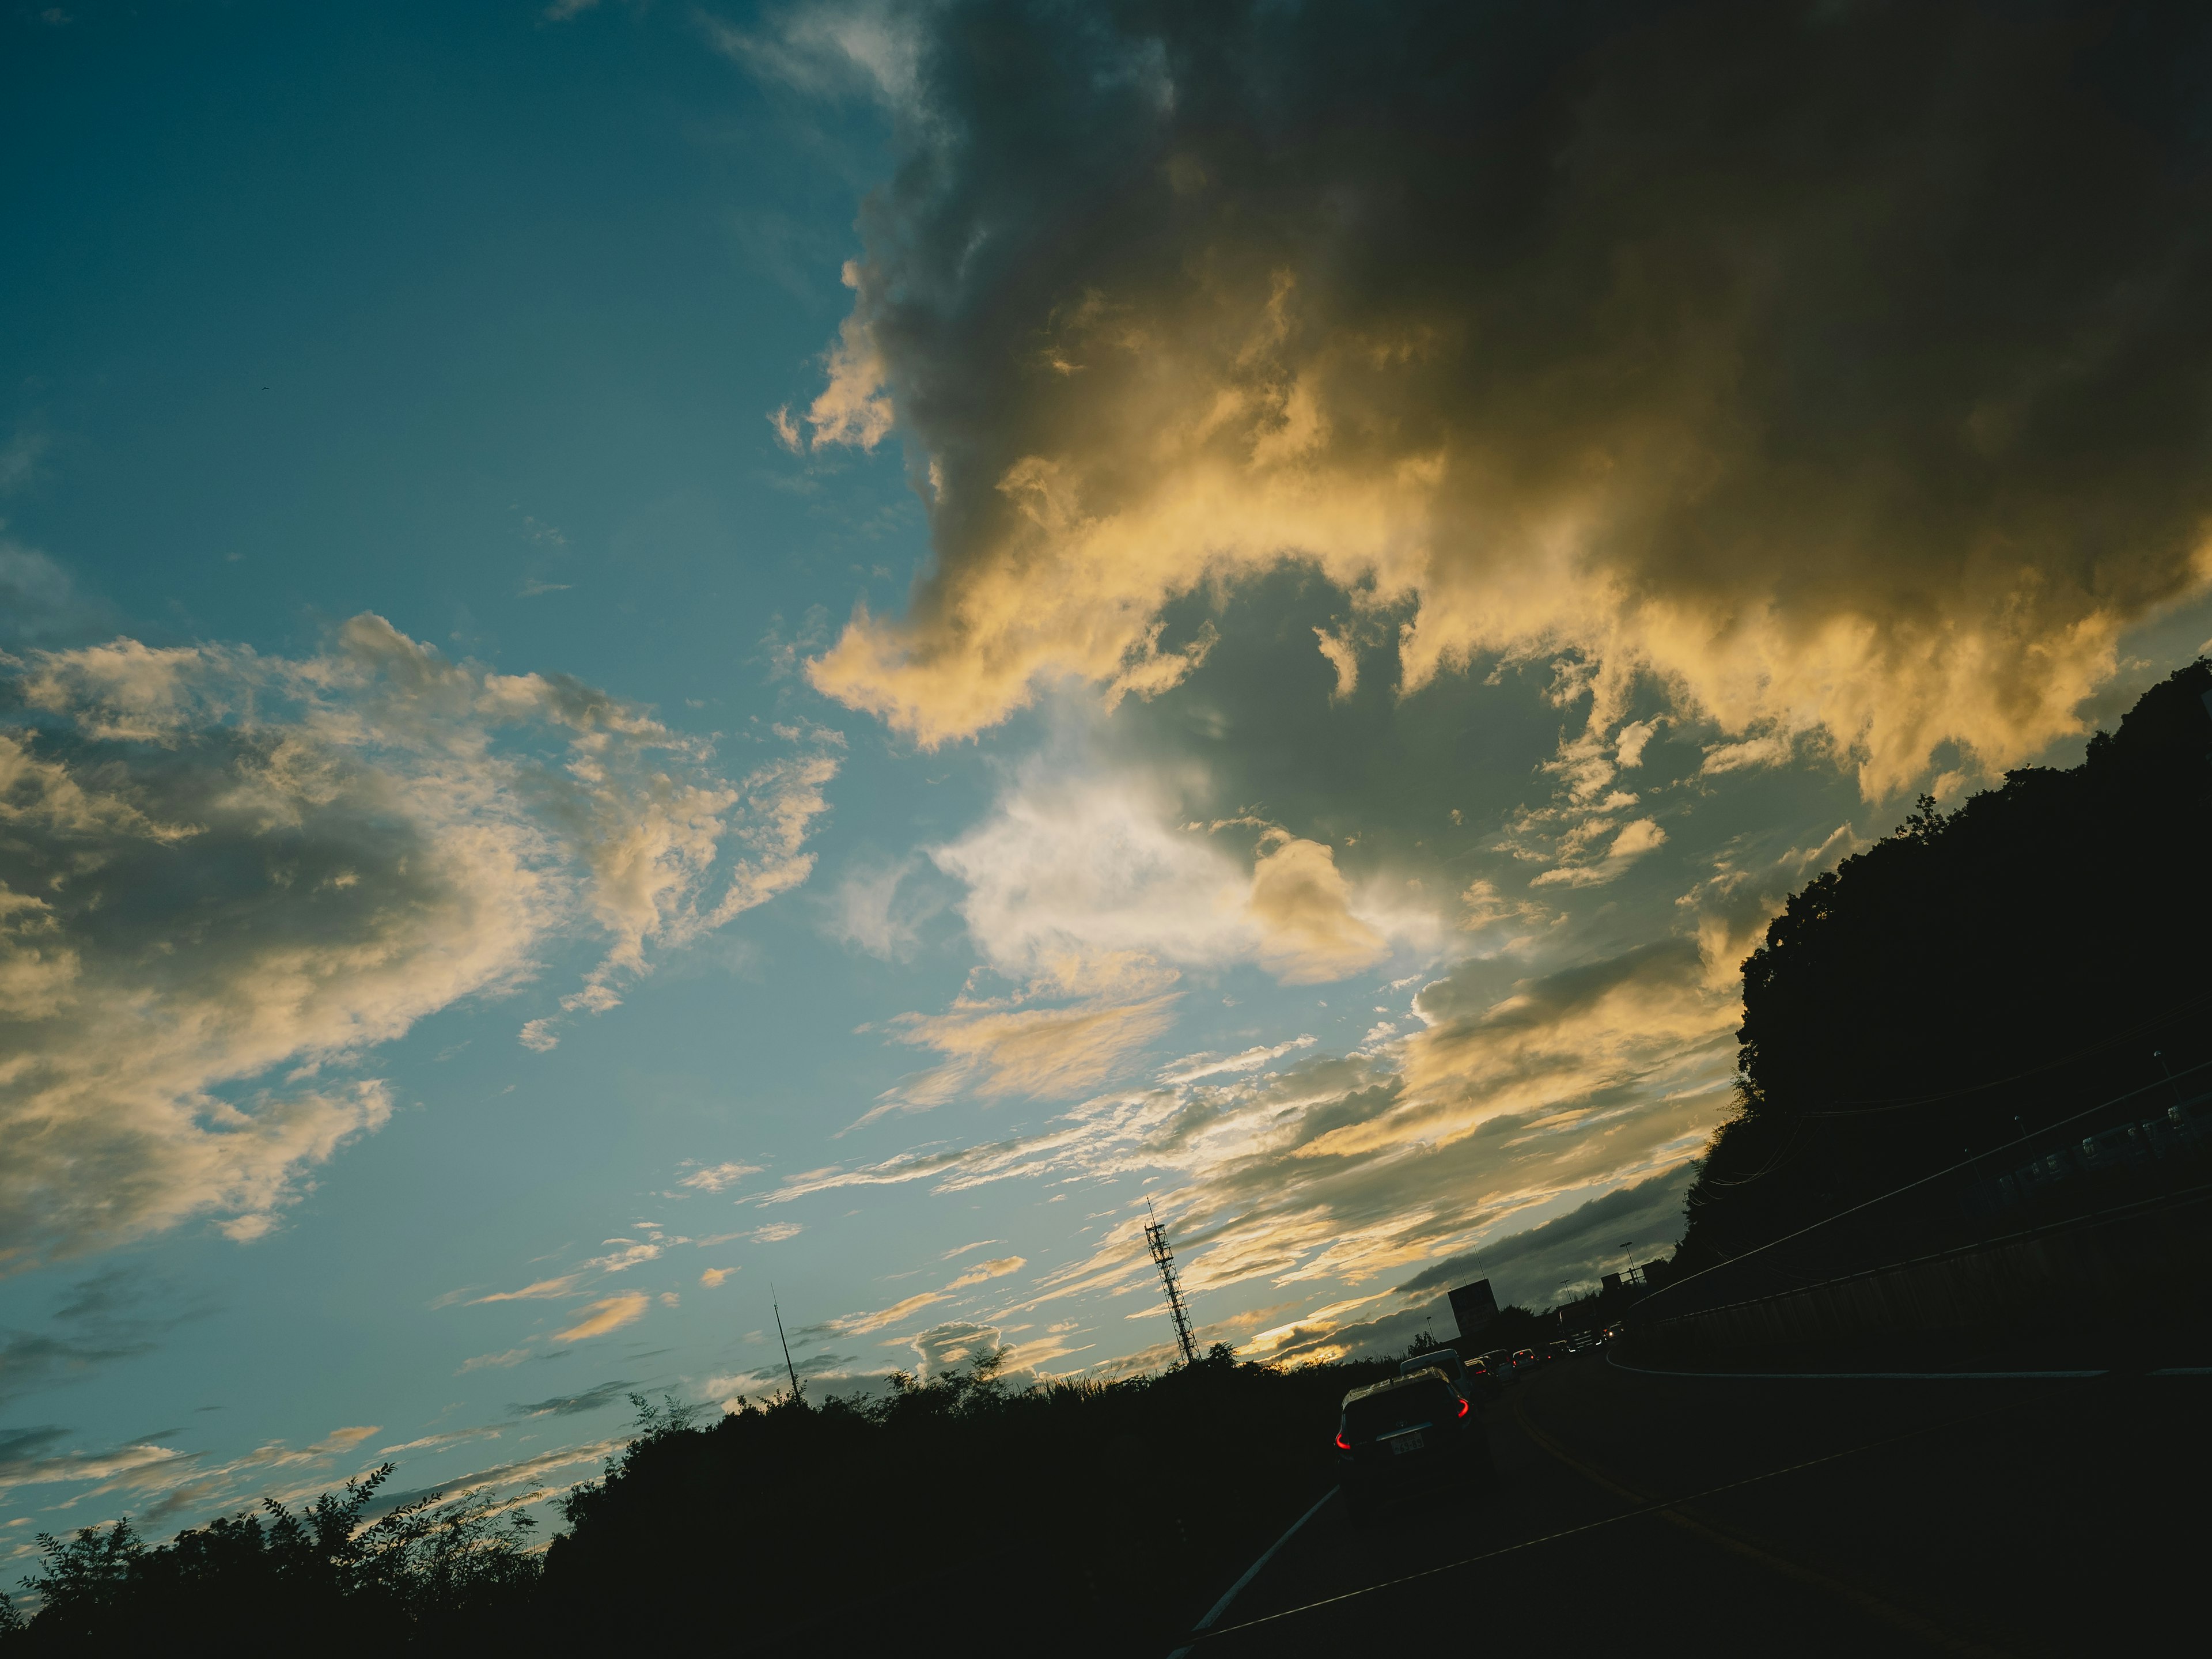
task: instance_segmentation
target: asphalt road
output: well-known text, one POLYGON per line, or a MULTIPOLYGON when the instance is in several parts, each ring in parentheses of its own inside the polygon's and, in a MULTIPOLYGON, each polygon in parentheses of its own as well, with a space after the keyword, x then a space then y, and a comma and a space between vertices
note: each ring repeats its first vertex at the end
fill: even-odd
POLYGON ((2064 1655, 2201 1642, 2212 1492, 2212 1376, 2122 1376, 2077 1380, 1805 1381, 1660 1377, 1626 1371, 1594 1355, 1559 1361, 1504 1392, 1486 1411, 1499 1478, 1494 1487, 1402 1509, 1356 1528, 1335 1500, 1311 1516, 1192 1648, 1193 1659, 1414 1648, 1428 1635, 1550 1653, 2064 1655))

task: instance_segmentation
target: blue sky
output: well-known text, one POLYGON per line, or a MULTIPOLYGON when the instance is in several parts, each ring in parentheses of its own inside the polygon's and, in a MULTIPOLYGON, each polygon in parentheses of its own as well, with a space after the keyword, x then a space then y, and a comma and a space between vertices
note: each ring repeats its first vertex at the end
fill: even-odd
MULTIPOLYGON (((1998 322, 1943 406, 1987 479, 1927 450, 1923 377, 1830 374, 1816 342, 1880 336, 1904 356, 1951 315, 1881 315, 1804 275, 1800 319, 1700 275, 1679 330, 1599 293, 1564 325, 1595 224, 1668 283, 1667 240, 1597 179, 1560 187, 1555 264, 1506 269, 1419 214, 1346 230, 1343 202, 1395 200, 1329 123, 1418 40, 1338 51, 1334 8, 1245 22, 1288 101, 1245 109, 1218 67, 1236 41, 966 7, 64 5, 4 21, 0 513, 9 1139, 0 1265, 0 1538, 135 1514, 164 1528, 398 1461, 398 1486, 549 1492, 590 1474, 635 1390, 714 1402, 777 1385, 770 1282, 814 1388, 852 1387, 1004 1343, 1017 1376, 1160 1365, 1169 1336, 1137 1232, 1149 1197, 1176 1229, 1201 1338, 1286 1359, 1404 1340, 1431 1314, 1398 1285, 1455 1261, 1535 1304, 1675 1237, 1686 1164, 1727 1109, 1737 964, 1786 892, 1899 821, 1918 788, 1951 800, 2009 763, 2058 762, 2212 632, 2189 425, 2116 437, 2109 481, 2057 476, 2036 446, 2107 395, 2098 368, 2037 367, 2114 274, 2055 261, 2033 327, 1998 322), (1788 356, 1799 380, 1711 368, 1788 356)), ((2153 308, 2110 353, 2191 357, 2187 324, 2153 308)), ((2115 265, 2158 255, 2150 200, 2106 226, 2115 265)), ((1791 272, 1833 267, 1779 217, 1758 221, 1791 272)))

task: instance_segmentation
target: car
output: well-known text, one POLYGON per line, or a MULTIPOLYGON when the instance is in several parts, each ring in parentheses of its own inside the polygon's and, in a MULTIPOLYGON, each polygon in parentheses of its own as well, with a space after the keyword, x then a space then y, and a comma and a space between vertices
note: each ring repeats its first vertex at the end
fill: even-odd
POLYGON ((1510 1384, 1516 1379, 1510 1351, 1497 1350, 1486 1353, 1482 1358, 1492 1377, 1501 1385, 1510 1384))
POLYGON ((1494 1476, 1486 1432, 1469 1398, 1437 1368, 1427 1368, 1351 1391, 1343 1397, 1337 1436, 1339 1484, 1353 1521, 1363 1522, 1383 1504, 1425 1493, 1448 1492, 1489 1482, 1494 1476))
POLYGON ((1510 1358, 1512 1369, 1516 1375, 1538 1369, 1542 1360, 1534 1349, 1524 1348, 1514 1352, 1510 1358))
POLYGON ((1399 1369, 1401 1376, 1408 1376, 1426 1369, 1440 1370, 1463 1395, 1471 1395, 1472 1391, 1467 1366, 1456 1352, 1449 1348, 1438 1346, 1407 1358, 1401 1362, 1399 1369))

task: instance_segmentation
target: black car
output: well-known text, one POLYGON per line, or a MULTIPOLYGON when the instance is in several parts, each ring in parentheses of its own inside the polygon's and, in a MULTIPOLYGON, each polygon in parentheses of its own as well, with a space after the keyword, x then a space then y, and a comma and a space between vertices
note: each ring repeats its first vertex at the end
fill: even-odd
POLYGON ((1380 1503, 1423 1492, 1450 1491, 1486 1483, 1493 1474, 1486 1434, 1470 1399, 1437 1370, 1425 1370, 1349 1392, 1344 1398, 1337 1441, 1340 1483, 1354 1520, 1364 1519, 1380 1503))

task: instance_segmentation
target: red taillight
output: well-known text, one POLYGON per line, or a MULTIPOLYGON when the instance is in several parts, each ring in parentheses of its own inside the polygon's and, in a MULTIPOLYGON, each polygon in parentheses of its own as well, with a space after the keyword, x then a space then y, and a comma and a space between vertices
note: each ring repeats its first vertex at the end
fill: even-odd
POLYGON ((1335 1437, 1335 1443, 1340 1449, 1349 1452, 1353 1449, 1341 1428, 1335 1437))
POLYGON ((1468 1414, 1471 1408, 1471 1401, 1462 1398, 1460 1403, 1457 1415, 1461 1418, 1464 1418, 1468 1414))

